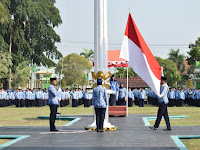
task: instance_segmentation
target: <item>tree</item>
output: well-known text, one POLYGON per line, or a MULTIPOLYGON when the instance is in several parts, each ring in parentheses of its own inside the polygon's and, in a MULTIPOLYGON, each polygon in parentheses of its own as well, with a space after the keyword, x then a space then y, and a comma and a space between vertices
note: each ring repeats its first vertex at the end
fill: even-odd
POLYGON ((64 80, 66 81, 66 85, 74 85, 72 86, 79 85, 84 85, 85 83, 84 77, 85 73, 90 71, 92 69, 92 65, 87 59, 82 56, 79 55, 75 53, 71 53, 73 54, 68 55, 60 60, 58 63, 56 67, 56 73, 61 73, 61 69, 64 76, 64 80), (63 65, 63 69, 62 71, 62 67, 63 65))
POLYGON ((186 57, 182 54, 180 54, 180 50, 179 49, 175 50, 174 49, 170 49, 170 53, 167 55, 169 55, 169 59, 176 63, 177 64, 177 68, 179 72, 183 73, 185 70, 185 62, 184 62, 186 57))
POLYGON ((82 49, 85 51, 79 54, 87 59, 87 60, 92 62, 93 61, 94 53, 94 52, 91 48, 89 51, 85 48, 82 49))
POLYGON ((0 51, 0 78, 7 77, 8 77, 9 73, 9 69, 12 65, 11 57, 10 53, 6 52, 4 52, 0 51))
POLYGON ((196 61, 200 61, 200 37, 198 37, 198 38, 195 42, 195 44, 191 43, 192 44, 189 44, 190 51, 188 52, 189 56, 187 59, 188 60, 188 64, 191 65, 191 66, 188 71, 188 74, 194 73, 193 72, 195 68, 195 65, 196 61))
POLYGON ((13 80, 12 82, 12 86, 15 87, 24 86, 30 78, 30 75, 31 67, 30 67, 27 65, 31 62, 25 61, 24 61, 20 63, 15 69, 12 79, 13 80))
POLYGON ((6 7, 1 1, 0 3, 0 11, 1 9, 0 14, 0 24, 3 25, 7 26, 9 24, 10 20, 10 16, 8 8, 6 8, 6 7))
POLYGON ((2 0, 1 3, 6 6, 9 10, 10 16, 12 15, 12 22, 8 25, 7 29, 3 28, 4 29, 0 28, 1 32, 6 33, 3 35, 3 39, 4 40, 0 39, 1 43, 0 44, 1 47, 3 42, 3 46, 12 45, 12 51, 12 60, 13 64, 12 72, 17 65, 24 61, 28 61, 33 60, 33 63, 39 66, 43 65, 44 66, 53 66, 57 65, 51 59, 58 59, 62 57, 62 55, 57 49, 55 45, 56 42, 60 42, 60 37, 56 33, 53 28, 57 26, 62 23, 61 17, 60 16, 59 11, 54 5, 56 0, 44 0, 40 1, 36 0, 2 0))
POLYGON ((178 73, 177 75, 177 71, 176 62, 175 64, 172 60, 168 59, 163 59, 159 57, 156 57, 157 60, 161 67, 162 65, 163 69, 163 72, 165 77, 167 77, 167 82, 169 86, 175 86, 176 80, 177 82, 181 81, 181 77, 178 73))
MULTIPOLYGON (((127 77, 127 68, 121 67, 119 68, 117 68, 117 72, 115 74, 116 77, 127 77)), ((128 77, 138 77, 138 76, 133 70, 130 66, 128 69, 128 77)))
POLYGON ((5 36, 8 32, 8 26, 10 23, 11 17, 10 17, 11 15, 9 14, 9 10, 6 4, 7 4, 5 0, 1 2, 0 3, 0 11, 1 9, 0 14, 0 50, 2 53, 2 51, 4 52, 8 51, 9 46, 8 43, 6 43, 4 39, 4 34, 5 36))

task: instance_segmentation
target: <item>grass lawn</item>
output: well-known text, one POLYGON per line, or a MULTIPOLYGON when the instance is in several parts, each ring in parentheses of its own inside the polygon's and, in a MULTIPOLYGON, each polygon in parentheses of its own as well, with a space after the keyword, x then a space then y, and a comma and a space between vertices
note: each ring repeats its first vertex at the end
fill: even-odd
MULTIPOLYGON (((168 112, 170 116, 187 115, 188 117, 189 118, 177 119, 171 119, 170 122, 172 126, 200 126, 200 107, 196 107, 188 106, 185 105, 184 107, 168 107, 168 112)), ((148 104, 144 106, 146 107, 140 107, 134 106, 136 107, 129 108, 129 114, 140 114, 157 115, 158 107, 156 107, 148 104)), ((165 121, 161 121, 161 126, 165 126, 165 121)), ((156 122, 154 121, 150 121, 150 124, 152 125, 156 122)))
MULTIPOLYGON (((50 121, 46 120, 41 120, 36 118, 39 116, 49 116, 49 107, 47 106, 39 108, 32 107, 28 108, 24 107, 25 108, 17 108, 13 106, 10 107, 0 108, 0 115, 1 113, 0 120, 0 126, 11 126, 15 125, 18 126, 22 125, 31 126, 48 126, 50 121)), ((188 118, 180 119, 171 119, 171 125, 174 126, 200 126, 200 108, 198 107, 192 107, 186 106, 184 107, 172 107, 168 108, 169 115, 186 115, 190 116, 188 118)), ((92 107, 88 108, 84 108, 83 105, 76 108, 72 108, 70 104, 69 106, 61 108, 61 110, 57 109, 63 114, 60 115, 66 115, 87 114, 93 114, 93 109, 92 107)), ((129 114, 143 114, 156 115, 157 113, 158 107, 146 104, 145 107, 140 107, 136 106, 129 108, 129 114)), ((56 125, 64 125, 68 122, 66 121, 56 121, 56 125)), ((163 121, 161 125, 165 125, 165 121, 164 123, 163 121)), ((155 121, 150 122, 153 124, 155 121)))
POLYGON ((12 140, 8 139, 0 139, 0 145, 1 145, 10 141, 12 140))
POLYGON ((184 144, 189 150, 199 150, 200 149, 200 145, 199 142, 200 144, 200 139, 183 139, 185 140, 181 140, 184 144))

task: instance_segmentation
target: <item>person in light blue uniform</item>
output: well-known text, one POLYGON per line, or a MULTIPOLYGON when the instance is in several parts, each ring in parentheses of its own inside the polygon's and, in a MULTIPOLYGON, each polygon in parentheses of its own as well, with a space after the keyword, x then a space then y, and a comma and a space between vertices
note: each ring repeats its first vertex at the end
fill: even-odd
POLYGON ((175 94, 173 90, 171 89, 173 88, 169 88, 169 91, 167 97, 168 95, 169 102, 168 106, 171 107, 173 107, 175 104, 175 94))
POLYGON ((192 106, 196 106, 196 90, 194 89, 193 88, 191 97, 192 99, 192 106))
POLYGON ((125 88, 123 83, 120 83, 119 92, 118 98, 117 105, 122 106, 126 105, 127 91, 127 89, 125 88))
POLYGON ((139 105, 139 93, 137 88, 136 87, 133 91, 134 96, 135 100, 135 102, 134 100, 135 105, 139 105))
POLYGON ((84 107, 89 107, 90 103, 89 105, 89 95, 87 87, 83 95, 84 97, 84 107))
POLYGON ((178 94, 178 105, 176 106, 180 107, 183 106, 183 102, 185 101, 185 95, 183 91, 183 90, 182 88, 178 94))
POLYGON ((60 107, 64 107, 65 105, 65 93, 63 89, 60 95, 61 98, 60 107))
POLYGON ((46 107, 48 100, 48 92, 47 88, 44 92, 44 104, 46 107))
POLYGON ((57 108, 59 104, 59 102, 61 99, 61 98, 57 96, 59 96, 59 92, 56 90, 55 86, 57 82, 56 80, 58 79, 55 78, 50 78, 50 82, 51 84, 49 85, 48 92, 49 95, 48 104, 50 108, 50 131, 58 131, 55 126, 56 115, 57 113, 57 108))
POLYGON ((70 93, 67 87, 66 92, 65 98, 66 100, 66 105, 69 105, 70 95, 70 93))
POLYGON ((117 80, 116 80, 114 75, 112 75, 110 81, 110 89, 116 92, 114 93, 116 94, 112 94, 110 95, 109 104, 111 106, 115 106, 116 104, 117 99, 118 101, 117 96, 117 94, 119 90, 119 86, 117 80))
POLYGON ((106 88, 102 86, 102 79, 97 79, 97 84, 98 86, 93 89, 93 94, 92 101, 93 101, 92 103, 95 110, 96 116, 96 120, 97 132, 104 132, 103 127, 105 115, 107 104, 108 99, 107 95, 106 88))
POLYGON ((78 97, 78 93, 77 95, 76 89, 73 89, 72 93, 71 91, 72 101, 72 107, 77 107, 78 97))
POLYGON ((1 93, 1 107, 5 107, 6 106, 7 92, 5 92, 5 91, 2 87, 1 91, 0 95, 1 93))
POLYGON ((31 107, 36 107, 36 92, 32 91, 31 92, 31 105, 30 103, 31 107))
POLYGON ((169 102, 168 99, 167 95, 169 90, 169 88, 166 82, 167 79, 165 77, 161 77, 161 83, 159 103, 159 107, 157 115, 157 118, 155 122, 154 126, 152 126, 148 127, 154 130, 158 130, 157 129, 159 126, 163 115, 167 126, 167 128, 163 130, 165 131, 167 131, 171 130, 170 122, 168 114, 167 106, 169 102))
POLYGON ((26 107, 30 107, 31 93, 29 89, 28 87, 25 93, 25 105, 26 107))
POLYGON ((133 106, 133 102, 135 99, 134 100, 134 95, 132 91, 131 92, 131 88, 129 88, 128 95, 128 107, 132 107, 133 106))
POLYGON ((16 108, 17 107, 24 107, 24 95, 21 89, 19 89, 19 90, 16 94, 18 102, 17 100, 16 108))
POLYGON ((9 96, 11 97, 9 98, 11 101, 11 105, 14 105, 15 103, 15 96, 13 91, 12 91, 9 96))
POLYGON ((142 87, 139 93, 139 107, 144 107, 144 101, 146 97, 146 93, 144 89, 142 87))
POLYGON ((78 105, 82 105, 83 103, 83 94, 81 89, 80 88, 77 90, 78 98, 78 105))
POLYGON ((37 107, 41 107, 41 96, 40 89, 37 89, 35 93, 36 99, 36 105, 37 107))

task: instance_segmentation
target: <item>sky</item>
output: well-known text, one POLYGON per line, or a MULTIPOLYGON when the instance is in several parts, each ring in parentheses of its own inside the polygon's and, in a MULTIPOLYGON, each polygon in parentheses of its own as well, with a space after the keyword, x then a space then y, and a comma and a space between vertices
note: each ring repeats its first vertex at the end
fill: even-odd
MULTIPOLYGON (((194 43, 198 36, 200 38, 200 24, 199 13, 200 0, 108 0, 108 50, 120 50, 125 30, 129 12, 130 7, 130 12, 134 20, 144 39, 155 57, 156 56, 163 58, 168 58, 168 54, 170 49, 180 49, 180 53, 187 55, 187 51, 189 51, 188 45, 191 43, 194 43)), ((63 22, 60 26, 55 28, 56 32, 61 38, 61 43, 57 43, 58 50, 65 56, 71 53, 78 53, 83 52, 83 48, 94 49, 94 0, 56 0, 56 6, 59 10, 63 22)))

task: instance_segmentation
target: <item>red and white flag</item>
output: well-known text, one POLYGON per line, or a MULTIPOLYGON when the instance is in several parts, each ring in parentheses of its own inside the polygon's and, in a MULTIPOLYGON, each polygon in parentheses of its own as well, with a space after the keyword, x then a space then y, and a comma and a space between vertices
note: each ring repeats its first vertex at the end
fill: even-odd
POLYGON ((160 91, 161 71, 161 67, 155 58, 144 40, 137 27, 130 13, 129 12, 129 16, 123 41, 121 50, 120 54, 120 58, 122 58, 128 61, 129 62, 129 66, 133 68, 133 69, 149 86, 155 93, 155 94, 160 95, 160 91))

